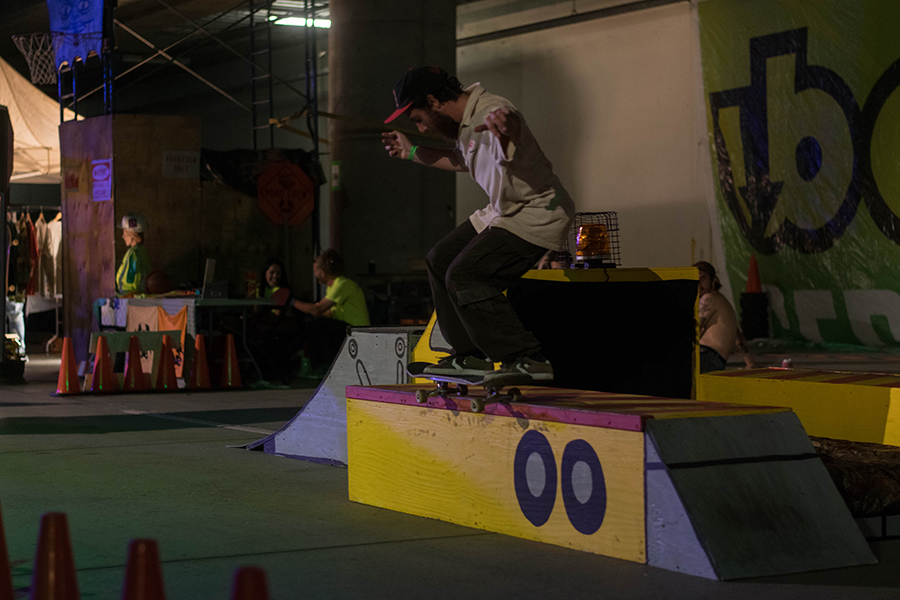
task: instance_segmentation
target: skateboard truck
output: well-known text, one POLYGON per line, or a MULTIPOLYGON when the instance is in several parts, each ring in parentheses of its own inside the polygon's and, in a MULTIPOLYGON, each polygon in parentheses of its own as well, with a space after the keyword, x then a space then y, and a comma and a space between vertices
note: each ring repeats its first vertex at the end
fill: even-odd
POLYGON ((436 384, 434 389, 417 389, 415 395, 417 403, 425 403, 430 398, 436 396, 447 398, 454 395, 462 399, 469 400, 472 413, 481 413, 487 404, 506 401, 511 402, 520 402, 524 399, 519 387, 510 387, 504 394, 503 387, 532 384, 532 378, 526 374, 511 374, 495 375, 487 377, 483 375, 475 376, 441 376, 424 374, 422 369, 430 363, 411 363, 406 370, 410 376, 430 379, 436 384), (469 395, 469 385, 479 385, 488 391, 488 395, 483 398, 469 395))

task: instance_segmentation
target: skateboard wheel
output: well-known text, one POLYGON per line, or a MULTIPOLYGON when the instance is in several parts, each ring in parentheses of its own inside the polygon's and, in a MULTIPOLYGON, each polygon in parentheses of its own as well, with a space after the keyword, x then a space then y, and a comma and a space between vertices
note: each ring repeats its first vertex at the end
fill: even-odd
POLYGON ((468 385, 464 384, 458 384, 457 387, 457 391, 459 396, 464 396, 468 395, 468 385))
POLYGON ((428 391, 423 389, 418 389, 415 394, 416 400, 419 403, 424 403, 428 401, 429 395, 428 391))
POLYGON ((514 387, 509 389, 508 394, 513 402, 517 402, 521 400, 523 396, 522 396, 521 392, 518 387, 514 387))
POLYGON ((473 413, 479 413, 483 412, 484 408, 484 403, 479 399, 471 399, 471 409, 473 413))

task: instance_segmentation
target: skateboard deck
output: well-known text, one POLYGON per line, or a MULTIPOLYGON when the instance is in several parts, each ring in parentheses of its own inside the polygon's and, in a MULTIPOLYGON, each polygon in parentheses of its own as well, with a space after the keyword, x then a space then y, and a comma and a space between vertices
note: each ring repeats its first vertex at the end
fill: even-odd
POLYGON ((414 362, 407 366, 408 376, 428 379, 436 383, 436 388, 431 390, 423 389, 416 390, 416 401, 424 404, 430 397, 437 396, 448 397, 453 395, 470 401, 472 412, 478 413, 482 412, 487 404, 498 402, 519 402, 523 400, 522 392, 516 387, 512 387, 504 393, 502 389, 508 386, 528 385, 533 383, 532 376, 525 374, 506 374, 492 376, 486 379, 484 375, 460 376, 429 375, 424 373, 424 369, 434 363, 422 362, 414 362), (471 385, 481 386, 489 392, 485 398, 469 396, 469 389, 471 385))

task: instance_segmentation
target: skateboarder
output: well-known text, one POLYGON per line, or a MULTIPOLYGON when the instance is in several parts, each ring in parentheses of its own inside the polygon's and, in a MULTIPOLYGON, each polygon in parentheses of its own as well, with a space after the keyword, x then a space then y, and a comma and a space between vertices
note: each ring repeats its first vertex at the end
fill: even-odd
POLYGON ((468 171, 488 196, 488 204, 434 246, 426 258, 438 324, 455 353, 425 370, 428 375, 481 375, 493 372, 493 362, 503 363, 497 374, 528 373, 536 380, 553 380, 553 367, 541 353, 540 343, 531 332, 525 330, 503 292, 536 264, 548 250, 561 250, 574 215, 574 204, 556 176, 520 113, 508 100, 488 93, 479 83, 463 89, 459 81, 438 67, 421 67, 407 71, 394 87, 396 110, 384 123, 406 114, 421 132, 436 132, 456 145, 454 151, 412 145, 407 137, 396 130, 382 135, 389 156, 451 171, 468 171))

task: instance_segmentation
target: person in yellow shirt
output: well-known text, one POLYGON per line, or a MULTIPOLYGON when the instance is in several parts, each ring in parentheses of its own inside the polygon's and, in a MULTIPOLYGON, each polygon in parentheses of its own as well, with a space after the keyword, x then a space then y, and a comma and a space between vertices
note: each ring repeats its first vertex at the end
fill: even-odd
POLYGON ((295 299, 293 305, 296 309, 313 316, 331 318, 355 327, 370 326, 370 321, 364 294, 360 286, 344 275, 344 261, 340 254, 334 249, 328 249, 315 259, 313 266, 313 273, 319 283, 327 286, 325 297, 315 303, 303 302, 295 299))
POLYGON ((292 300, 292 306, 309 316, 304 328, 307 347, 312 366, 315 370, 322 371, 330 365, 339 352, 344 340, 348 326, 359 327, 370 326, 370 321, 364 293, 360 286, 346 276, 343 258, 335 249, 328 249, 315 259, 313 266, 313 273, 319 283, 327 287, 325 297, 315 303, 292 300))
POLYGON ((119 228, 123 229, 122 237, 128 248, 116 273, 116 284, 119 294, 145 293, 147 278, 150 273, 150 267, 146 249, 143 244, 143 237, 147 227, 147 223, 143 216, 136 213, 129 213, 123 216, 119 228))

